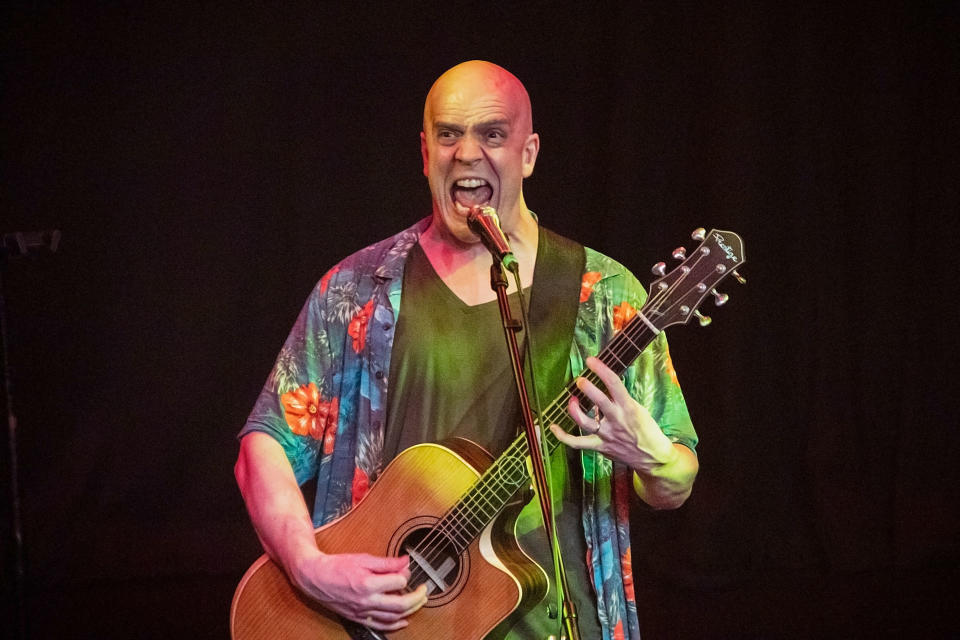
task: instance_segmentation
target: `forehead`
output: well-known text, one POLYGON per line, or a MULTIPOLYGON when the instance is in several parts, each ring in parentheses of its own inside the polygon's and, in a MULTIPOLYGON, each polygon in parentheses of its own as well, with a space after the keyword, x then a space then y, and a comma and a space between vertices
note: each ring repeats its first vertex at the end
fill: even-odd
POLYGON ((454 120, 459 121, 483 121, 491 119, 505 119, 511 121, 515 119, 517 110, 515 105, 504 94, 456 90, 452 90, 437 95, 430 106, 431 122, 454 120))
POLYGON ((512 122, 523 119, 524 112, 529 110, 528 99, 522 86, 513 76, 501 69, 474 68, 449 72, 435 82, 428 95, 425 107, 424 125, 428 126, 439 121, 447 122, 452 120, 461 122, 496 120, 505 120, 512 122))

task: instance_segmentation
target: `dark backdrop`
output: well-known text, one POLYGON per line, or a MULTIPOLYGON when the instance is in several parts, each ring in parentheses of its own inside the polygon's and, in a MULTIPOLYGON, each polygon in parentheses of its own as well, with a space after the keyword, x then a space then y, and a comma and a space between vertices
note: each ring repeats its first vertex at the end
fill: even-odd
MULTIPOLYGON (((709 327, 670 330, 674 357, 701 440, 701 473, 692 499, 676 513, 636 512, 634 557, 641 621, 646 638, 773 637, 945 637, 959 631, 948 613, 957 604, 958 516, 954 236, 957 222, 958 18, 954 3, 786 4, 634 3, 593 8, 527 3, 522 8, 415 6, 203 3, 179 8, 33 2, 3 10, 1 231, 61 228, 61 249, 55 256, 10 264, 4 278, 19 434, 28 621, 34 637, 225 637, 232 588, 259 550, 232 478, 236 436, 305 297, 323 271, 341 257, 428 214, 429 198, 417 151, 422 99, 435 76, 462 59, 488 58, 514 71, 529 87, 543 148, 526 199, 547 225, 621 260, 642 278, 698 225, 735 230, 745 238, 748 286, 726 285, 733 298, 709 327)), ((5 628, 12 633, 10 539, 4 537, 5 628)))

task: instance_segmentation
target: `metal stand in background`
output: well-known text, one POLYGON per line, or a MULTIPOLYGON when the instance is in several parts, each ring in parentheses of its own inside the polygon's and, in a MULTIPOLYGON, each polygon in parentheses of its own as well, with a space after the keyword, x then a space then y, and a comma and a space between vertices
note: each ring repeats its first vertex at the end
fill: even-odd
POLYGON ((8 262, 28 256, 56 252, 60 239, 60 232, 56 230, 40 232, 23 232, 4 234, 0 246, 0 350, 7 421, 7 436, 9 475, 10 536, 12 540, 12 579, 15 637, 22 640, 27 637, 25 602, 25 573, 24 550, 20 502, 17 445, 17 422, 13 407, 12 380, 12 370, 9 359, 6 311, 4 295, 4 280, 8 262))

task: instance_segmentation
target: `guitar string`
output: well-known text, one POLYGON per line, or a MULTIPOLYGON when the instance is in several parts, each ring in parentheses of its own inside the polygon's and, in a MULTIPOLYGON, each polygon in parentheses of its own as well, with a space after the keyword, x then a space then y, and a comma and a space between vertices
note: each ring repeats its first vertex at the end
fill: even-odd
MULTIPOLYGON (((445 548, 452 544, 455 551, 462 552, 458 547, 466 548, 479 532, 500 510, 518 488, 520 483, 506 487, 498 477, 494 483, 484 475, 433 529, 418 546, 424 550, 419 552, 429 564, 433 565, 445 548), (464 515, 472 531, 466 535, 462 535, 464 515), (481 500, 493 508, 492 516, 479 506, 481 500), (478 509, 483 517, 479 525, 475 522, 478 509), (491 503, 489 498, 492 494, 500 504, 491 503), (507 495, 500 495, 505 490, 507 495)), ((618 336, 621 340, 614 339, 599 355, 602 362, 609 365, 615 360, 625 367, 623 355, 631 351, 636 352, 627 359, 632 362, 642 351, 636 344, 636 338, 649 329, 633 318, 618 336), (632 331, 637 324, 641 331, 632 331), (639 334, 631 337, 631 333, 639 334)), ((573 422, 560 405, 569 401, 570 397, 577 396, 583 405, 593 404, 571 383, 551 405, 545 414, 560 413, 549 417, 548 422, 573 422)), ((499 473, 508 461, 512 464, 518 464, 518 460, 525 459, 525 447, 511 446, 491 469, 491 473, 499 473)), ((416 584, 414 573, 424 573, 417 564, 411 570, 410 584, 416 584)), ((587 370, 585 377, 595 384, 601 383, 594 373, 587 370)), ((663 296, 665 290, 660 290, 660 294, 651 296, 646 308, 663 296)), ((554 438, 555 442, 549 443, 552 451, 560 442, 554 438)), ((521 437, 514 444, 525 442, 521 437)), ((521 481, 530 478, 525 473, 521 481)))
MULTIPOLYGON (((521 436, 512 444, 493 467, 476 483, 449 513, 438 522, 430 533, 418 545, 417 551, 432 566, 451 543, 458 554, 462 552, 518 489, 522 482, 529 479, 526 469, 526 441, 521 436), (505 484, 499 476, 507 462, 524 470, 519 483, 505 484), (481 501, 492 508, 492 516, 480 505, 481 501), (480 523, 476 522, 477 511, 482 518, 480 523), (497 502, 491 503, 491 497, 497 502)), ((575 423, 564 408, 571 397, 577 396, 584 405, 590 403, 572 381, 545 412, 546 423, 560 423, 568 432, 575 423)), ((623 354, 631 350, 639 354, 640 350, 635 344, 640 335, 629 336, 633 333, 640 334, 649 330, 639 322, 630 322, 618 336, 625 338, 616 344, 613 340, 599 356, 611 355, 619 362, 623 361, 623 354), (642 331, 632 331, 637 324, 642 331), (617 344, 623 345, 622 349, 617 348, 617 344)), ((411 579, 407 584, 417 584, 416 578, 424 577, 418 564, 411 567, 411 579)), ((561 443, 548 431, 549 450, 554 449, 561 443)), ((600 382, 592 372, 587 371, 582 374, 596 384, 600 382)), ((612 364, 612 360, 608 357, 605 364, 612 364)))
MULTIPOLYGON (((627 362, 631 362, 643 351, 636 344, 635 338, 641 337, 636 335, 631 339, 631 333, 642 333, 633 330, 633 323, 629 323, 618 336, 623 336, 629 344, 611 341, 610 348, 600 352, 601 360, 604 361, 602 356, 609 355, 619 363, 622 367, 626 368, 627 362), (631 354, 626 358, 621 357, 627 353, 631 354), (619 349, 622 343, 623 349, 619 349)), ((654 306, 657 301, 663 297, 678 285, 680 281, 687 278, 689 274, 682 274, 674 285, 666 289, 658 289, 656 293, 649 298, 644 308, 654 306)), ((481 499, 487 504, 493 506, 482 491, 469 491, 470 494, 476 494, 476 498, 472 495, 469 498, 462 501, 464 506, 470 507, 472 502, 479 505, 481 499)), ((569 400, 569 397, 575 395, 580 396, 581 394, 576 390, 567 389, 565 394, 562 393, 560 398, 552 404, 546 413, 553 411, 559 411, 565 415, 562 408, 557 406, 561 400, 569 400)), ((690 272, 692 271, 702 257, 699 253, 697 258, 694 262, 694 267, 691 267, 690 272)), ((490 517, 481 506, 481 515, 485 518, 490 517)), ((610 358, 607 358, 604 363, 608 365, 613 364, 610 358)), ((554 416, 551 422, 557 422, 558 416, 554 416)), ((483 483, 478 482, 474 487, 479 488, 483 483)), ((499 506, 494 506, 495 511, 499 510, 499 506)), ((591 372, 587 372, 587 376, 589 380, 591 372)), ((595 384, 600 381, 592 380, 595 384)), ((558 442, 552 446, 557 446, 558 442)), ((582 399, 588 402, 590 400, 582 399)), ((493 487, 495 490, 499 487, 493 487)), ((504 456, 505 460, 508 457, 504 456)), ((509 489, 510 487, 503 487, 509 489)))
MULTIPOLYGON (((524 438, 518 438, 466 493, 458 502, 431 530, 417 546, 417 550, 429 565, 433 565, 450 545, 458 556, 497 514, 529 476, 526 472, 526 443, 524 438), (504 484, 500 474, 507 462, 525 470, 518 483, 504 484), (480 501, 492 508, 493 514, 488 514, 480 501), (480 523, 475 522, 478 510, 481 517, 480 523), (463 530, 472 531, 463 536, 463 530)), ((642 334, 651 330, 636 315, 597 357, 608 366, 616 363, 625 369, 642 353, 638 341, 646 346, 655 336, 644 342, 642 334)), ((564 407, 571 397, 577 397, 582 407, 594 404, 576 388, 575 382, 567 386, 545 412, 548 424, 557 422, 567 430, 573 421, 564 407)), ((669 295, 692 274, 705 254, 699 253, 688 273, 681 273, 673 284, 657 290, 649 296, 640 313, 650 307, 656 307, 663 298, 669 295)), ((413 565, 408 585, 418 583, 414 578, 427 577, 419 565, 413 565)), ((598 386, 603 386, 597 375, 588 369, 582 376, 598 386)), ((549 451, 555 449, 560 443, 551 432, 547 432, 549 451)), ((671 310, 676 303, 665 308, 671 310)))
MULTIPOLYGON (((436 554, 452 543, 454 550, 468 546, 486 523, 493 519, 505 503, 516 491, 520 483, 507 486, 498 478, 496 483, 482 477, 447 516, 443 518, 433 530, 435 540, 430 545, 429 536, 422 541, 419 546, 424 548, 423 556, 432 565, 437 559, 436 554), (467 522, 474 531, 464 536, 461 532, 464 528, 464 511, 467 518, 467 522), (480 504, 481 500, 492 508, 493 514, 488 514, 480 504), (482 518, 480 525, 475 522, 478 509, 482 518), (491 495, 497 499, 498 505, 489 499, 491 495), (500 495, 503 490, 507 495, 500 495)), ((599 356, 602 362, 610 366, 615 359, 622 367, 626 368, 623 355, 633 352, 626 360, 631 362, 643 351, 636 345, 636 339, 648 328, 641 325, 639 331, 633 331, 633 327, 641 323, 634 322, 633 318, 619 335, 624 339, 611 341, 610 348, 603 350, 599 356), (631 337, 631 333, 639 334, 631 337)), ((559 411, 561 415, 554 415, 548 422, 573 422, 560 406, 561 401, 569 401, 570 397, 576 396, 584 404, 592 404, 588 399, 584 398, 575 385, 570 385, 551 406, 546 413, 559 411)), ((492 471, 499 474, 507 460, 512 464, 518 464, 518 459, 525 459, 523 448, 511 446, 492 471), (520 451, 510 451, 516 447, 520 451)), ((653 305, 668 292, 662 288, 658 293, 651 296, 644 308, 653 305)), ((600 382, 593 372, 588 371, 585 377, 595 384, 600 382)), ((418 564, 411 572, 411 583, 415 583, 412 572, 422 573, 418 564)), ((555 442, 549 443, 550 451, 560 444, 554 437, 555 442)), ((526 474, 521 481, 530 477, 526 474)), ((679 279, 685 279, 685 274, 679 279)))
MULTIPOLYGON (((525 439, 521 437, 516 439, 493 465, 484 474, 481 478, 451 510, 437 524, 418 546, 422 548, 421 554, 425 557, 435 556, 435 552, 441 552, 453 542, 454 549, 460 552, 469 545, 482 528, 476 521, 477 510, 487 522, 495 516, 528 476, 525 463, 525 439), (522 469, 518 483, 504 483, 504 469, 522 469), (486 508, 478 508, 481 501, 492 508, 493 515, 488 514, 486 508)), ((559 401, 555 401, 544 414, 549 415, 555 412, 559 401)), ((413 574, 415 568, 419 574, 419 566, 411 569, 411 583, 414 583, 413 574)), ((563 399, 565 394, 561 393, 559 399, 563 399)))
MULTIPOLYGON (((517 441, 518 446, 511 446, 501 458, 493 471, 500 477, 485 478, 472 487, 468 494, 434 529, 432 539, 428 535, 419 546, 424 549, 420 554, 433 566, 451 543, 458 556, 516 492, 522 482, 530 477, 525 472, 517 484, 505 484, 499 472, 509 463, 525 470, 526 442, 522 438, 517 441), (487 508, 481 505, 481 501, 491 508, 491 513, 487 513, 487 508), (477 523, 477 511, 483 518, 477 523)), ((576 394, 582 401, 589 402, 574 385, 570 385, 545 413, 548 423, 567 423, 564 428, 569 431, 573 421, 563 407, 576 394)), ((635 335, 631 341, 629 332, 621 333, 628 341, 618 355, 616 350, 610 352, 618 362, 622 362, 623 351, 631 350, 640 353, 634 342, 640 335, 635 335)), ((417 584, 423 570, 417 565, 411 569, 411 584, 417 584)), ((559 442, 552 433, 548 433, 550 451, 558 446, 559 442)), ((613 363, 608 357, 607 364, 613 363)))

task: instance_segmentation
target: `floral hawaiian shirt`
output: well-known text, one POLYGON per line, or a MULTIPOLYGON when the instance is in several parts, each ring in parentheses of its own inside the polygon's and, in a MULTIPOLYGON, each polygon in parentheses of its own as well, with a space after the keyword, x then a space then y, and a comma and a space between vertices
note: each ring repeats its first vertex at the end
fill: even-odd
MULTIPOLYGON (((283 447, 300 484, 317 479, 313 519, 316 527, 343 515, 364 496, 385 465, 382 453, 391 348, 400 308, 403 270, 407 254, 429 223, 429 217, 394 236, 351 255, 326 273, 309 296, 241 433, 261 431, 273 436, 283 447)), ((594 452, 582 453, 584 503, 582 518, 599 617, 606 639, 640 638, 633 586, 628 508, 634 498, 631 470, 594 452)), ((570 371, 575 375, 585 369, 585 358, 598 352, 643 304, 647 294, 635 277, 619 263, 588 248, 570 358, 570 371)), ((697 441, 669 355, 665 336, 661 333, 622 377, 632 396, 647 408, 668 437, 695 450, 697 441)))

